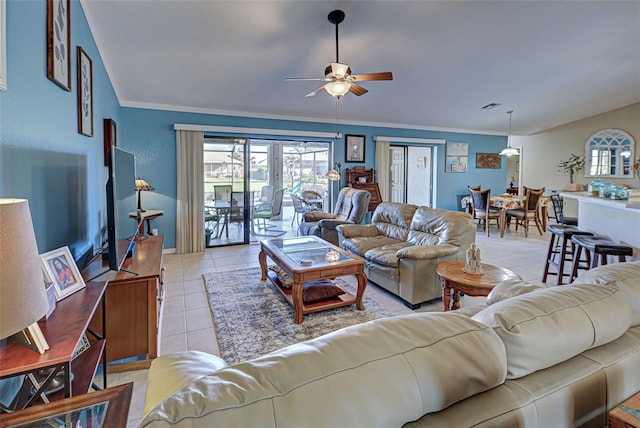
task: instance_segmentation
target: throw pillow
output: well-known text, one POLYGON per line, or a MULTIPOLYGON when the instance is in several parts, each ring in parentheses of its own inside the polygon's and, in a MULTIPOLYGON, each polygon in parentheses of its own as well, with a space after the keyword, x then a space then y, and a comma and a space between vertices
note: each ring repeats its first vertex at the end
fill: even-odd
POLYGON ((311 281, 303 284, 302 297, 304 303, 310 303, 330 299, 336 297, 345 293, 346 292, 329 280, 318 280, 316 281, 311 281))
POLYGON ((293 284, 293 279, 280 267, 276 265, 272 265, 268 267, 268 269, 274 272, 280 282, 281 286, 288 289, 292 288, 293 284))

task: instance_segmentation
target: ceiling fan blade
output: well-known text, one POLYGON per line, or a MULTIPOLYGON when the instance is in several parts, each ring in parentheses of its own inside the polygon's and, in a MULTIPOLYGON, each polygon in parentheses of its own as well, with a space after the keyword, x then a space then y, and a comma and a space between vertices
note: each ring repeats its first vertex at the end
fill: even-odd
POLYGON ((313 96, 322 91, 325 90, 325 85, 322 85, 313 91, 305 95, 305 97, 308 97, 313 96))
POLYGON ((368 92, 368 90, 354 83, 351 83, 351 85, 349 91, 355 95, 358 96, 360 96, 368 92))
POLYGON ((283 80, 288 81, 325 81, 328 79, 324 78, 286 78, 283 80))
POLYGON ((389 80, 393 80, 392 72, 377 72, 379 73, 374 73, 360 74, 349 76, 356 81, 372 81, 389 80))

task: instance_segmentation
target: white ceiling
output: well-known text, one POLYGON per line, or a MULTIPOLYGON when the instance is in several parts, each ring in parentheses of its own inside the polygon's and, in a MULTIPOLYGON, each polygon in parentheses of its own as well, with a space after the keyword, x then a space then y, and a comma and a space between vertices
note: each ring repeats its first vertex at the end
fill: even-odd
POLYGON ((507 110, 513 109, 513 134, 526 135, 640 101, 640 1, 354 1, 326 1, 81 0, 84 11, 120 103, 127 106, 266 117, 336 121, 335 100, 325 93, 307 98, 303 96, 320 85, 316 82, 284 82, 285 77, 323 77, 325 66, 335 60, 335 28, 327 19, 328 12, 341 8, 347 15, 340 27, 340 61, 350 65, 354 74, 392 70, 395 80, 361 83, 370 92, 358 98, 349 93, 340 100, 340 122, 393 125, 417 128, 465 130, 484 133, 506 133, 508 126, 507 110), (480 108, 494 101, 502 105, 489 111, 480 108))

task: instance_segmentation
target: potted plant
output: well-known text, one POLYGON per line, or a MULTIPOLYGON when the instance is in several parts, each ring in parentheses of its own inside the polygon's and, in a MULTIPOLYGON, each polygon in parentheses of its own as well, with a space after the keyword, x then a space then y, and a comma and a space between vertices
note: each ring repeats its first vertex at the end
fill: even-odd
POLYGON ((564 172, 569 174, 570 182, 567 186, 567 190, 576 191, 581 189, 581 185, 574 182, 574 174, 584 169, 585 160, 584 156, 578 156, 574 154, 571 154, 568 160, 564 160, 559 162, 558 167, 564 172))

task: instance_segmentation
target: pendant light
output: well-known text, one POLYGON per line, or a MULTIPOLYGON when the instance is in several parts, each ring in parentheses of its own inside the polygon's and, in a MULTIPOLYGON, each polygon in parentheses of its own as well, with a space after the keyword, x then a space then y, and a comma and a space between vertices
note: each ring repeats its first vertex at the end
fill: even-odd
POLYGON ((512 122, 511 121, 513 110, 510 110, 506 112, 509 116, 509 130, 507 143, 507 147, 500 152, 500 155, 504 156, 508 156, 519 155, 519 150, 515 148, 511 147, 511 126, 512 122))

